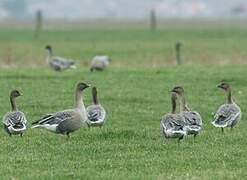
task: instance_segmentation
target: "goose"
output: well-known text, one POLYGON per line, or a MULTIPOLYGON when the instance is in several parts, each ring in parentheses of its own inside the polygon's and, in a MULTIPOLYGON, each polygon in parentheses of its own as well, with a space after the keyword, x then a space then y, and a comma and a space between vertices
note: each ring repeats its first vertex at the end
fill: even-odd
POLYGON ((21 94, 18 90, 12 90, 10 94, 10 97, 11 111, 6 113, 3 118, 3 120, 4 128, 9 135, 10 136, 14 135, 18 135, 22 136, 27 127, 27 121, 24 113, 18 110, 16 104, 16 98, 22 95, 21 94))
POLYGON ((88 122, 89 127, 94 126, 98 126, 102 127, 102 126, 105 122, 106 113, 104 108, 103 107, 99 102, 97 95, 97 91, 96 87, 93 87, 92 90, 93 104, 87 107, 87 115, 88 119, 87 124, 88 122))
POLYGON ((202 129, 202 124, 203 126, 202 119, 199 113, 195 111, 191 111, 188 106, 186 100, 183 87, 179 86, 173 88, 172 92, 176 93, 179 96, 180 100, 180 111, 181 115, 185 118, 185 122, 187 126, 188 130, 188 135, 194 135, 194 140, 199 133, 202 129))
POLYGON ((171 112, 164 115, 161 120, 161 124, 160 125, 162 134, 166 137, 164 138, 178 138, 178 142, 179 144, 180 140, 184 138, 187 134, 187 129, 184 118, 181 114, 177 114, 176 111, 176 101, 177 97, 176 93, 172 92, 171 93, 171 100, 172 108, 171 112))
POLYGON ((61 111, 55 113, 49 114, 43 117, 37 121, 32 123, 32 128, 42 128, 55 133, 69 136, 70 133, 75 131, 84 126, 87 126, 87 115, 85 107, 83 101, 82 93, 85 89, 89 87, 89 85, 83 82, 81 82, 77 84, 75 94, 75 105, 74 109, 72 109, 61 111))
POLYGON ((102 71, 106 69, 108 67, 111 60, 112 59, 108 56, 95 56, 92 60, 91 62, 90 69, 91 72, 96 71, 94 70, 102 71))
POLYGON ((75 64, 74 60, 62 58, 63 57, 53 56, 52 46, 48 45, 44 48, 48 50, 48 55, 46 60, 49 65, 53 70, 57 71, 61 71, 71 68, 75 69, 77 67, 73 64, 75 64))
POLYGON ((232 97, 232 93, 230 85, 228 83, 222 82, 217 87, 224 90, 226 94, 226 103, 220 106, 216 112, 214 116, 214 120, 212 122, 213 126, 223 129, 222 130, 223 133, 225 127, 229 127, 232 129, 241 119, 241 110, 239 106, 233 101, 232 97))

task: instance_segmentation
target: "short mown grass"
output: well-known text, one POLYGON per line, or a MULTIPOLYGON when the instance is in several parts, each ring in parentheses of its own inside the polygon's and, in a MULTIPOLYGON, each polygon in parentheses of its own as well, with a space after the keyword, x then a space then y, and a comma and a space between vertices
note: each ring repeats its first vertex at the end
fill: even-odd
MULTIPOLYGON (((156 50, 161 51, 161 46, 156 47, 155 43, 167 43, 157 37, 168 37, 169 46, 176 42, 174 37, 181 37, 195 43, 200 47, 208 47, 209 58, 219 56, 231 58, 238 55, 232 47, 238 45, 238 50, 245 56, 242 45, 246 43, 246 33, 241 30, 223 30, 223 34, 217 30, 194 30, 192 34, 185 30, 185 32, 168 30, 168 35, 162 31, 154 35, 143 30, 139 33, 134 32, 139 45, 137 49, 132 51, 133 34, 129 31, 125 33, 121 31, 105 32, 106 36, 100 37, 104 32, 96 31, 88 32, 76 39, 75 34, 72 35, 68 32, 47 32, 39 42, 33 42, 29 31, 20 31, 0 32, 0 37, 4 38, 0 44, 0 48, 11 47, 13 54, 11 63, 16 64, 6 69, 2 68, 0 72, 0 115, 3 116, 9 109, 9 90, 14 89, 20 90, 24 95, 17 100, 19 109, 26 113, 29 125, 28 129, 22 138, 18 136, 9 137, 4 130, 0 131, 0 169, 1 179, 243 179, 247 176, 246 155, 247 126, 245 122, 246 112, 246 95, 247 87, 246 72, 247 65, 238 65, 231 61, 229 65, 213 65, 211 60, 199 65, 192 55, 192 62, 181 66, 170 65, 169 60, 157 61, 156 50), (75 84, 80 81, 85 81, 98 87, 100 101, 107 111, 107 122, 103 128, 81 129, 72 134, 69 139, 65 136, 55 134, 39 129, 30 129, 31 123, 46 114, 73 107, 75 84), (160 117, 170 111, 170 95, 168 91, 176 85, 184 86, 189 105, 193 110, 197 110, 202 116, 204 124, 203 130, 194 143, 192 137, 187 137, 178 145, 176 139, 165 140, 160 133, 160 117), (225 100, 224 93, 215 87, 222 80, 229 82, 233 88, 233 96, 242 109, 242 122, 232 131, 228 130, 223 134, 211 125, 212 114, 225 100), (47 42, 57 45, 57 51, 60 55, 77 57, 85 52, 86 63, 82 60, 75 71, 71 70, 60 73, 54 72, 44 65, 43 45, 47 42), (105 52, 109 47, 113 48, 108 51, 116 59, 110 68, 103 72, 90 73, 87 66, 89 61, 89 57, 99 52, 105 52), (99 38, 99 45, 86 50, 87 45, 83 40, 97 44, 97 39, 94 35, 99 38), (151 55, 160 67, 152 67, 151 55), (238 36, 232 32, 241 32, 238 36), (33 59, 37 55, 38 63, 33 59), (141 65, 141 57, 145 57, 141 65), (219 50, 216 49, 217 42, 219 46, 219 50), (230 43, 223 46, 225 41, 230 43), (141 53, 146 52, 147 57, 141 53), (212 38, 216 42, 211 42, 212 38)), ((91 104, 91 89, 87 89, 83 94, 85 105, 91 104)), ((192 47, 187 53, 188 58, 191 53, 192 47)))

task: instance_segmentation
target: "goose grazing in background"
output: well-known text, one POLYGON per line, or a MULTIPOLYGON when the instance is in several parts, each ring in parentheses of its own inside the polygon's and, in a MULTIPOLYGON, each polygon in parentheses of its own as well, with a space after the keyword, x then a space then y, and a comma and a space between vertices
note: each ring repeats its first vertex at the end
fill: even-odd
POLYGON ((11 135, 20 134, 21 137, 26 129, 26 127, 27 121, 24 113, 18 110, 16 104, 16 98, 22 95, 21 94, 18 90, 14 90, 12 91, 11 91, 10 95, 11 111, 5 114, 4 118, 3 116, 3 121, 4 127, 7 133, 11 136, 11 135))
POLYGON ((103 107, 99 102, 97 95, 97 91, 96 87, 93 87, 92 90, 93 104, 87 107, 87 115, 88 119, 87 124, 88 122, 89 127, 92 126, 99 126, 101 127, 105 122, 106 113, 104 108, 103 107))
POLYGON ((179 143, 182 138, 187 135, 187 129, 184 118, 181 114, 177 114, 176 111, 176 100, 177 98, 176 93, 172 92, 171 93, 171 99, 172 109, 171 113, 166 114, 162 117, 160 126, 163 134, 166 138, 178 138, 178 141, 179 143))
POLYGON ((51 114, 49 114, 45 116, 39 120, 33 123, 32 124, 32 128, 43 128, 55 133, 62 134, 66 134, 69 138, 69 134, 74 131, 78 130, 80 128, 85 125, 87 126, 87 115, 85 107, 83 102, 82 91, 83 91, 90 86, 85 83, 82 82, 77 84, 75 94, 75 105, 74 109, 71 109, 58 112, 51 114))
POLYGON ((44 48, 48 50, 47 62, 52 69, 56 71, 62 71, 70 68, 74 68, 74 69, 77 67, 73 64, 75 64, 74 60, 66 59, 61 57, 55 56, 53 56, 52 46, 48 45, 44 48))
POLYGON ((111 60, 112 59, 108 56, 95 56, 92 60, 91 62, 90 69, 91 72, 96 71, 94 70, 102 71, 106 69, 108 67, 111 60))
POLYGON ((194 135, 194 139, 198 133, 202 130, 202 124, 203 126, 202 119, 199 113, 195 111, 190 111, 186 102, 186 100, 183 87, 178 86, 173 88, 172 92, 176 93, 179 96, 180 100, 180 111, 181 115, 185 118, 185 122, 188 129, 188 135, 194 135))
POLYGON ((230 127, 231 129, 240 121, 241 117, 241 110, 239 106, 233 101, 232 97, 232 93, 230 85, 227 83, 222 82, 222 83, 217 86, 217 87, 222 89, 225 91, 226 95, 226 103, 220 106, 215 114, 214 119, 212 122, 212 123, 215 127, 222 128, 222 132, 224 132, 224 128, 226 127, 230 127))

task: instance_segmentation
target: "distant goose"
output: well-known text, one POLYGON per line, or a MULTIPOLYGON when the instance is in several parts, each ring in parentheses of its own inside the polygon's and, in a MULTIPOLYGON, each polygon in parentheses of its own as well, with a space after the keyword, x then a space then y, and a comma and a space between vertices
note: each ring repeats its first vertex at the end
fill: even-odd
POLYGON ((229 84, 224 82, 220 84, 216 87, 223 89, 225 91, 226 95, 226 103, 220 106, 215 114, 214 119, 212 122, 212 123, 215 127, 222 128, 222 132, 224 132, 224 128, 226 127, 230 127, 231 129, 240 121, 241 117, 241 110, 239 106, 233 101, 232 97, 232 93, 231 88, 229 84))
POLYGON ((93 87, 92 90, 93 104, 87 107, 87 111, 88 123, 89 127, 92 126, 102 126, 105 122, 106 113, 104 108, 103 107, 99 102, 97 95, 97 91, 96 87, 93 87))
POLYGON ((166 138, 178 138, 178 141, 179 143, 182 138, 187 135, 187 129, 184 118, 181 114, 177 114, 176 111, 176 102, 177 96, 176 98, 176 93, 172 92, 171 93, 171 97, 172 109, 171 113, 166 114, 162 117, 160 126, 163 134, 166 138))
POLYGON ((87 115, 85 107, 83 102, 82 91, 90 86, 85 83, 82 82, 77 84, 75 94, 75 105, 74 109, 71 109, 58 112, 51 114, 49 114, 45 116, 39 120, 33 123, 32 124, 32 128, 43 128, 55 133, 62 134, 66 134, 69 138, 69 134, 74 131, 78 130, 80 128, 85 125, 87 126, 86 122, 87 120, 87 115))
POLYGON ((4 127, 7 133, 11 136, 11 135, 20 134, 21 137, 26 129, 26 127, 27 121, 24 113, 18 110, 16 104, 16 98, 22 95, 21 94, 18 90, 14 90, 12 91, 11 91, 10 95, 11 111, 5 114, 4 118, 3 116, 3 121, 4 127))
POLYGON ((182 87, 178 86, 173 88, 172 92, 174 92, 179 96, 180 100, 180 112, 181 114, 185 119, 186 124, 188 128, 188 135, 194 135, 194 139, 198 133, 202 130, 202 124, 203 126, 202 119, 199 113, 195 111, 190 111, 186 102, 185 93, 184 95, 184 90, 182 87))
POLYGON ((96 71, 94 70, 102 71, 106 69, 108 67, 111 60, 112 59, 108 56, 95 56, 92 60, 91 62, 90 69, 91 72, 96 71))
POLYGON ((48 45, 45 47, 48 51, 47 62, 52 69, 56 71, 61 71, 71 68, 76 68, 74 60, 62 58, 63 57, 53 56, 52 46, 48 45))

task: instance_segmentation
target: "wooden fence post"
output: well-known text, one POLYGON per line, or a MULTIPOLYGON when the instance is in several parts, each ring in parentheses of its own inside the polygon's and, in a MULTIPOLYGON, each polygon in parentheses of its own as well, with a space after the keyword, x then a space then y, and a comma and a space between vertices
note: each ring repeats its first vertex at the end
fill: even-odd
POLYGON ((155 31, 157 27, 156 13, 154 9, 152 9, 150 13, 150 27, 152 31, 155 31))
POLYGON ((181 53, 180 55, 181 51, 180 53, 181 47, 182 44, 179 42, 177 42, 175 46, 176 52, 176 59, 177 65, 180 65, 181 63, 181 53))
POLYGON ((35 38, 38 38, 40 33, 42 29, 43 21, 43 17, 42 12, 43 11, 39 10, 36 12, 35 23, 35 38))

